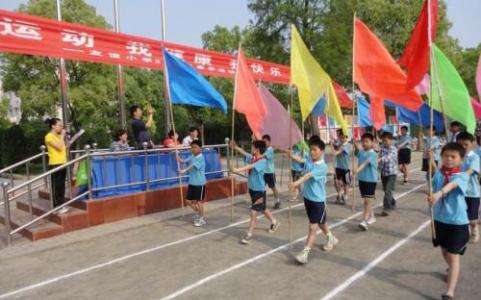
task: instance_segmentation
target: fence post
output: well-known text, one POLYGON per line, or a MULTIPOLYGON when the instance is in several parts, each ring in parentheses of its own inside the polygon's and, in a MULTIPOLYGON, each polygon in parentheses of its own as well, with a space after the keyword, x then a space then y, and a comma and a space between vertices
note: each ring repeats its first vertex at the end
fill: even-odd
MULTIPOLYGON (((33 219, 33 201, 31 185, 30 182, 27 187, 28 189, 29 210, 29 211, 31 219, 33 219)), ((27 181, 30 181, 30 162, 27 162, 26 165, 26 171, 27 181)))
POLYGON ((9 199, 7 189, 9 185, 8 181, 1 184, 3 185, 2 186, 4 198, 4 203, 5 215, 4 213, 6 231, 7 235, 7 242, 8 246, 11 246, 11 225, 10 208, 9 199))
MULTIPOLYGON (((42 166, 43 174, 47 172, 47 168, 46 153, 46 146, 41 144, 40 149, 42 153, 42 166)), ((49 186, 48 177, 45 177, 44 181, 45 187, 46 185, 47 190, 49 190, 49 186)))
POLYGON ((84 146, 84 149, 87 155, 86 161, 87 173, 88 191, 88 200, 90 200, 93 198, 92 195, 92 185, 91 178, 92 174, 91 159, 91 153, 90 149, 92 148, 88 144, 84 146))
POLYGON ((149 191, 150 189, 150 178, 148 162, 148 158, 147 154, 148 154, 147 150, 148 148, 148 144, 147 142, 143 142, 142 145, 144 149, 144 174, 146 187, 146 191, 149 191))

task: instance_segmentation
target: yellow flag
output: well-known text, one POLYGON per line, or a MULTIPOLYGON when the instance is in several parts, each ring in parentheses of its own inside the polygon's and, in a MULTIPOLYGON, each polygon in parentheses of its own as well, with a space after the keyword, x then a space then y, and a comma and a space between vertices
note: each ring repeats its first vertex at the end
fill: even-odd
POLYGON ((339 105, 339 102, 330 77, 313 57, 307 48, 296 28, 292 24, 291 29, 290 82, 296 86, 298 91, 302 118, 304 122, 322 96, 327 95, 326 113, 331 117, 335 119, 345 133, 347 133, 347 127, 339 105))

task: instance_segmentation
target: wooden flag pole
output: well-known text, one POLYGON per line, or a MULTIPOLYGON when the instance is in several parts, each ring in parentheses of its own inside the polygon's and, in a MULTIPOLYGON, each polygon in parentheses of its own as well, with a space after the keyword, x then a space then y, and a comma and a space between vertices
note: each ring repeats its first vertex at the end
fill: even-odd
MULTIPOLYGON (((353 169, 355 166, 355 148, 356 143, 355 134, 355 118, 356 112, 357 100, 355 92, 355 28, 356 12, 354 12, 353 21, 353 43, 352 66, 352 85, 351 89, 353 105, 352 112, 352 120, 351 124, 352 132, 352 141, 351 162, 351 168, 353 169)), ((352 191, 351 210, 353 213, 356 209, 355 185, 356 178, 356 174, 353 173, 351 185, 352 191)), ((357 116, 358 129, 359 127, 359 116, 357 116)), ((358 110, 357 113, 358 115, 358 110)))
MULTIPOLYGON (((164 94, 166 102, 167 103, 171 104, 170 97, 169 85, 167 67, 165 63, 164 64, 164 77, 163 75, 165 92, 164 94)), ((180 199, 179 200, 181 205, 182 213, 182 218, 186 217, 185 216, 185 212, 184 199, 182 183, 182 177, 180 173, 178 173, 180 199)), ((174 139, 176 134, 175 124, 173 116, 173 109, 172 105, 168 105, 168 109, 170 117, 171 125, 172 129, 174 133, 174 139)), ((181 169, 181 165, 179 161, 177 158, 179 154, 179 152, 177 146, 177 139, 175 142, 175 151, 177 166, 177 170, 180 171, 181 169)), ((165 57, 163 57, 164 59, 164 63, 165 61, 165 57)), ((162 46, 163 48, 163 43, 162 46)))
MULTIPOLYGON (((432 103, 433 90, 431 86, 430 93, 430 100, 429 98, 430 106, 430 130, 429 134, 430 138, 430 144, 429 142, 430 151, 429 149, 430 154, 428 172, 428 178, 429 176, 428 182, 429 186, 428 187, 428 193, 429 197, 432 197, 433 191, 432 192, 433 159, 433 143, 432 141, 433 137, 434 111, 432 103)), ((431 0, 427 0, 428 2, 428 38, 430 62, 433 66, 433 60, 432 43, 431 28, 432 24, 431 15, 431 0)), ((432 205, 430 205, 430 212, 431 230, 433 242, 436 240, 436 232, 434 220, 434 210, 432 205)), ((447 128, 444 129, 447 130, 447 128)))
MULTIPOLYGON (((293 191, 289 188, 288 199, 288 206, 289 212, 288 210, 289 232, 289 243, 290 247, 292 245, 293 237, 293 230, 292 209, 292 203, 293 199, 292 194, 293 191)), ((292 112, 293 102, 293 98, 294 90, 290 88, 290 99, 288 107, 289 119, 289 124, 288 128, 289 132, 288 139, 289 150, 292 150, 292 127, 293 117, 292 112)), ((292 158, 293 157, 289 156, 289 166, 293 165, 292 164, 292 158)), ((293 180, 292 176, 289 176, 289 187, 293 180)))

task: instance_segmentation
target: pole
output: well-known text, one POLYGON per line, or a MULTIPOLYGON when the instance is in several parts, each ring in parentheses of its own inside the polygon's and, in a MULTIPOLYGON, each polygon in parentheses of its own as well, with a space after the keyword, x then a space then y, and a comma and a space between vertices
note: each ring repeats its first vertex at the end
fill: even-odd
MULTIPOLYGON (((231 142, 233 143, 235 142, 234 137, 235 139, 235 110, 236 90, 236 86, 234 85, 233 105, 232 105, 231 126, 231 142)), ((233 222, 234 210, 234 198, 235 194, 234 185, 234 178, 233 174, 228 174, 230 175, 231 183, 231 222, 233 222)), ((238 66, 236 69, 235 80, 235 85, 237 82, 238 70, 238 66)), ((236 155, 234 147, 232 149, 232 153, 231 157, 235 156, 236 155)), ((237 57, 237 63, 239 60, 239 53, 237 57)), ((238 51, 240 54, 240 44, 239 47, 239 51, 238 51)), ((232 162, 230 165, 233 166, 232 162)))
MULTIPOLYGON (((182 183, 182 177, 180 173, 179 174, 178 178, 179 180, 179 185, 180 201, 182 212, 182 217, 186 216, 185 215, 184 203, 184 199, 182 183)), ((169 88, 168 81, 168 74, 167 69, 165 63, 164 66, 164 84, 165 88, 164 90, 166 97, 166 102, 170 101, 169 96, 170 94, 168 88, 169 88)), ((174 119, 173 114, 173 109, 171 105, 170 106, 170 110, 169 110, 172 129, 174 133, 174 138, 177 133, 175 127, 174 119)), ((179 152, 178 151, 177 144, 178 140, 176 138, 175 143, 175 152, 177 158, 179 152)), ((180 171, 181 167, 179 160, 176 159, 178 171, 179 169, 180 171)), ((165 58, 164 56, 164 60, 165 62, 165 58)))
MULTIPOLYGON (((355 146, 356 142, 355 135, 355 122, 356 108, 357 100, 355 92, 355 41, 356 43, 355 36, 355 28, 356 12, 354 12, 353 21, 353 43, 352 66, 352 85, 351 89, 353 98, 352 119, 351 128, 352 126, 352 138, 353 148, 351 152, 351 164, 354 169, 355 157, 354 153, 355 151, 355 146)), ((353 213, 356 208, 355 185, 356 176, 357 175, 353 174, 352 179, 352 198, 351 209, 353 213)), ((359 121, 359 116, 357 116, 358 129, 360 124, 359 121)), ((357 113, 358 115, 358 110, 357 113)))
MULTIPOLYGON (((429 131, 430 139, 430 154, 428 172, 429 181, 428 192, 430 198, 433 192, 432 189, 432 177, 433 169, 432 171, 433 157, 433 141, 432 143, 433 134, 434 110, 432 104, 433 89, 431 87, 430 92, 430 133, 429 131)), ((431 0, 427 0, 428 8, 428 40, 430 55, 429 53, 431 65, 435 67, 433 64, 434 61, 432 53, 432 43, 431 28, 432 24, 431 15, 431 0)), ((434 212, 432 204, 430 208, 431 230, 433 242, 436 240, 436 231, 434 221, 434 212)), ((437 78, 437 71, 435 75, 437 78)), ((441 98, 441 93, 439 93, 439 94, 441 98)))
MULTIPOLYGON (((288 203, 288 212, 289 234, 289 243, 290 247, 292 245, 293 237, 293 232, 292 211, 292 192, 290 188, 289 187, 288 198, 289 196, 288 203)), ((289 150, 293 149, 292 148, 292 113, 293 95, 293 91, 290 91, 290 101, 288 107, 289 118, 288 135, 288 140, 289 150)), ((289 176, 289 182, 290 184, 294 181, 293 180, 292 176, 289 176)), ((290 155, 289 162, 289 166, 293 165, 292 164, 292 158, 290 155)))
MULTIPOLYGON (((171 124, 174 122, 170 119, 173 115, 172 110, 172 106, 170 100, 170 98, 167 94, 167 82, 164 78, 164 100, 165 110, 164 108, 165 116, 164 114, 165 120, 165 134, 167 135, 170 129, 171 124)), ((162 23, 161 29, 162 27, 161 33, 162 49, 164 49, 164 43, 163 43, 166 39, 166 26, 165 5, 165 1, 161 0, 160 5, 161 3, 161 25, 162 23)), ((164 72, 164 76, 165 78, 165 74, 164 72)))
MULTIPOLYGON (((122 67, 119 63, 116 68, 117 74, 117 85, 119 112, 119 116, 121 128, 126 129, 127 127, 126 115, 125 98, 125 91, 123 75, 122 67)), ((120 31, 120 26, 119 11, 118 0, 114 0, 114 16, 115 30, 118 34, 120 31)))

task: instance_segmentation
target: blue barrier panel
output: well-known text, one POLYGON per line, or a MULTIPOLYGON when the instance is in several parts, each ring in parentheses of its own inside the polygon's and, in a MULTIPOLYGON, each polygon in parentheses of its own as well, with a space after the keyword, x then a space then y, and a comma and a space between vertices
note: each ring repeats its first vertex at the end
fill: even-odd
MULTIPOLYGON (((117 195, 134 193, 146 190, 145 177, 145 154, 138 154, 134 155, 125 155, 92 157, 92 189, 107 188, 103 190, 94 192, 93 197, 98 198, 117 195), (126 187, 109 188, 107 187, 139 182, 138 184, 126 187)), ((147 165, 149 174, 150 188, 152 190, 175 186, 179 184, 177 163, 174 152, 162 152, 162 153, 147 154, 147 165), (166 180, 159 180, 159 179, 173 178, 166 180)), ((206 163, 206 173, 215 172, 206 176, 208 180, 222 178, 221 163, 217 151, 214 149, 204 148, 203 153, 206 163)), ((180 156, 184 159, 190 156, 190 151, 185 150, 179 152, 180 156)), ((189 178, 183 178, 182 182, 187 183, 189 178)), ((186 164, 180 167, 185 168, 186 164)))

